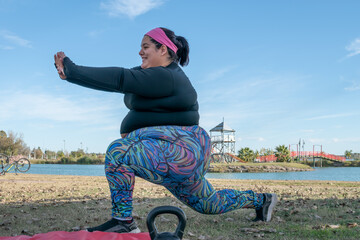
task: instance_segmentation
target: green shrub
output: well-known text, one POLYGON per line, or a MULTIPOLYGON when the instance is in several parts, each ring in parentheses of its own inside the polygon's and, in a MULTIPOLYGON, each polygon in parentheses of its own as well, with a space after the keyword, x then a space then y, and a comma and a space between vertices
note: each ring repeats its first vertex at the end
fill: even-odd
POLYGON ((75 164, 76 162, 77 161, 73 158, 71 157, 62 157, 60 161, 61 164, 75 164))
POLYGON ((83 156, 83 157, 78 158, 76 162, 78 164, 100 164, 104 162, 103 160, 96 157, 83 156))

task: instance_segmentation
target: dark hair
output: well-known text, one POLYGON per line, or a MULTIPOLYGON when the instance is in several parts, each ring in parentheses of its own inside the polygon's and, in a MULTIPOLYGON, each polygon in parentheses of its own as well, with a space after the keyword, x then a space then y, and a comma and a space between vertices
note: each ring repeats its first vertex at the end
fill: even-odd
MULTIPOLYGON (((169 55, 170 55, 170 60, 180 64, 181 66, 185 66, 188 65, 189 61, 189 45, 187 41, 184 37, 175 35, 174 32, 166 28, 161 28, 165 33, 170 40, 176 45, 178 49, 176 55, 175 52, 168 47, 167 47, 169 55)), ((151 41, 155 44, 158 49, 163 45, 150 37, 151 41)))

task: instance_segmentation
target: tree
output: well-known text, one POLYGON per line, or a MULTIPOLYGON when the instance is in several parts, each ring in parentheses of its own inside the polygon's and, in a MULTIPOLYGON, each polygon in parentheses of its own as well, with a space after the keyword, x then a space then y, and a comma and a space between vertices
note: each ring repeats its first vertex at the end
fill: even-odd
POLYGON ((11 140, 8 137, 6 133, 2 130, 0 133, 0 152, 2 153, 6 153, 4 154, 10 155, 11 140))
POLYGON ((247 147, 243 148, 241 148, 238 152, 238 157, 243 160, 247 162, 253 162, 255 160, 256 156, 255 157, 254 151, 247 147))
POLYGON ((9 155, 28 155, 30 151, 29 147, 27 146, 23 140, 23 136, 21 135, 19 136, 10 130, 7 135, 6 132, 2 130, 0 132, 0 152, 9 155))
POLYGON ((290 152, 288 148, 284 145, 280 145, 275 148, 275 155, 277 158, 277 162, 286 162, 291 161, 290 152))
POLYGON ((75 158, 79 158, 85 155, 85 151, 84 153, 83 149, 79 149, 76 151, 72 151, 70 154, 71 157, 75 158))
POLYGON ((0 139, 3 138, 7 138, 7 135, 5 131, 1 130, 0 133, 0 139))
POLYGON ((260 150, 260 154, 261 156, 265 156, 274 155, 274 151, 270 150, 272 149, 261 148, 260 150))
POLYGON ((254 157, 253 161, 255 161, 255 159, 257 159, 260 155, 260 153, 257 149, 254 153, 254 157))
POLYGON ((344 154, 347 160, 348 159, 352 157, 352 150, 346 150, 344 154))
POLYGON ((45 150, 45 155, 47 159, 54 159, 56 156, 56 152, 48 150, 45 150))
POLYGON ((56 154, 57 158, 63 158, 65 155, 63 151, 58 151, 56 154))
POLYGON ((39 146, 37 149, 33 148, 32 153, 34 154, 34 158, 37 159, 42 159, 43 157, 43 152, 40 148, 39 146))

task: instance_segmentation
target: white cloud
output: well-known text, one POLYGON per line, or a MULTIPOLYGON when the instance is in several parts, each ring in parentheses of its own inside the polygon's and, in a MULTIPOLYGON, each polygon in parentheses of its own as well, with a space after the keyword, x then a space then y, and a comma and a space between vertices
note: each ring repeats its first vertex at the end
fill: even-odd
POLYGON ((78 122, 86 124, 95 124, 100 122, 104 122, 111 113, 111 104, 100 105, 98 99, 80 99, 76 100, 63 96, 54 96, 42 93, 36 93, 32 94, 24 92, 13 92, 9 93, 4 91, 5 92, 0 92, 0 121, 4 121, 21 118, 25 121, 32 121, 37 119, 61 122, 78 122))
POLYGON ((347 80, 344 76, 340 76, 340 81, 347 85, 349 85, 343 89, 346 91, 356 91, 360 90, 360 82, 356 80, 347 80))
POLYGON ((360 83, 353 82, 353 84, 349 87, 344 88, 344 90, 349 91, 359 91, 360 89, 360 83))
POLYGON ((303 129, 301 130, 300 131, 300 132, 305 133, 313 133, 316 131, 312 129, 303 129))
MULTIPOLYGON (((316 149, 315 150, 320 148, 320 146, 326 147, 328 149, 329 145, 331 146, 331 144, 342 144, 346 146, 347 145, 356 144, 356 145, 360 143, 360 137, 351 137, 345 138, 337 137, 333 137, 331 138, 312 138, 307 140, 309 141, 306 141, 310 143, 311 146, 313 143, 316 149)), ((331 152, 332 150, 325 150, 331 152)))
POLYGON ((297 94, 302 88, 302 82, 306 81, 309 76, 298 76, 290 74, 267 76, 262 76, 262 75, 250 77, 243 77, 238 75, 235 71, 231 71, 237 67, 228 66, 220 69, 218 69, 206 77, 203 81, 199 82, 198 89, 199 99, 202 106, 206 104, 213 106, 217 103, 222 103, 225 107, 229 102, 234 108, 234 103, 247 103, 241 105, 245 106, 250 103, 253 106, 266 105, 270 106, 281 105, 284 103, 283 99, 288 96, 290 97, 294 94, 297 94), (210 81, 211 79, 215 79, 218 77, 222 81, 210 81))
MULTIPOLYGON (((16 34, 6 31, 0 31, 0 37, 6 41, 10 44, 22 47, 31 48, 32 48, 31 42, 16 35, 16 34)), ((6 45, 8 46, 3 46, 2 50, 3 49, 9 50, 13 48, 14 48, 14 46, 10 46, 6 45)))
POLYGON ((356 55, 360 54, 360 38, 358 38, 354 40, 347 46, 346 45, 346 50, 350 52, 346 57, 352 57, 356 55))
POLYGON ((0 49, 5 50, 10 50, 14 49, 14 47, 5 45, 0 45, 0 49))
POLYGON ((334 138, 333 137, 332 142, 337 143, 341 143, 339 142, 345 143, 343 142, 348 143, 358 143, 360 142, 360 138, 358 137, 353 137, 349 138, 334 138))
POLYGON ((104 32, 104 30, 92 30, 94 31, 90 31, 88 34, 89 36, 93 38, 98 36, 104 32))
POLYGON ((261 137, 249 137, 245 139, 250 140, 251 140, 259 142, 264 142, 265 140, 265 138, 261 137))
POLYGON ((221 68, 211 72, 206 76, 204 80, 200 81, 200 83, 205 83, 220 79, 221 78, 228 73, 237 68, 235 67, 237 66, 228 66, 221 68))
POLYGON ((324 139, 314 138, 310 139, 308 141, 313 144, 319 144, 324 142, 324 139))
POLYGON ((335 114, 325 115, 309 118, 305 120, 318 120, 327 119, 336 118, 347 117, 351 116, 358 115, 357 113, 343 113, 339 114, 335 114))
POLYGON ((101 8, 106 10, 110 16, 114 16, 125 15, 132 19, 151 10, 152 9, 160 6, 164 3, 163 2, 162 0, 109 0, 105 2, 101 2, 101 8))

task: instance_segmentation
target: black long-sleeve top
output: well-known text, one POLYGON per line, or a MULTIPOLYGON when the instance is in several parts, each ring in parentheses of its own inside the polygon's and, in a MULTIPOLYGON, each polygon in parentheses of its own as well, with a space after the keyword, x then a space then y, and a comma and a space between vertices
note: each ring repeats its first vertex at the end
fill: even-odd
POLYGON ((64 72, 69 82, 93 89, 112 92, 124 93, 124 102, 127 108, 130 110, 122 122, 120 132, 123 133, 129 133, 134 130, 145 127, 152 126, 175 125, 184 126, 199 125, 199 120, 198 105, 196 92, 188 78, 182 70, 176 63, 172 63, 166 67, 154 67, 143 69, 140 67, 129 69, 118 67, 88 67, 76 65, 67 57, 64 60, 64 72))

